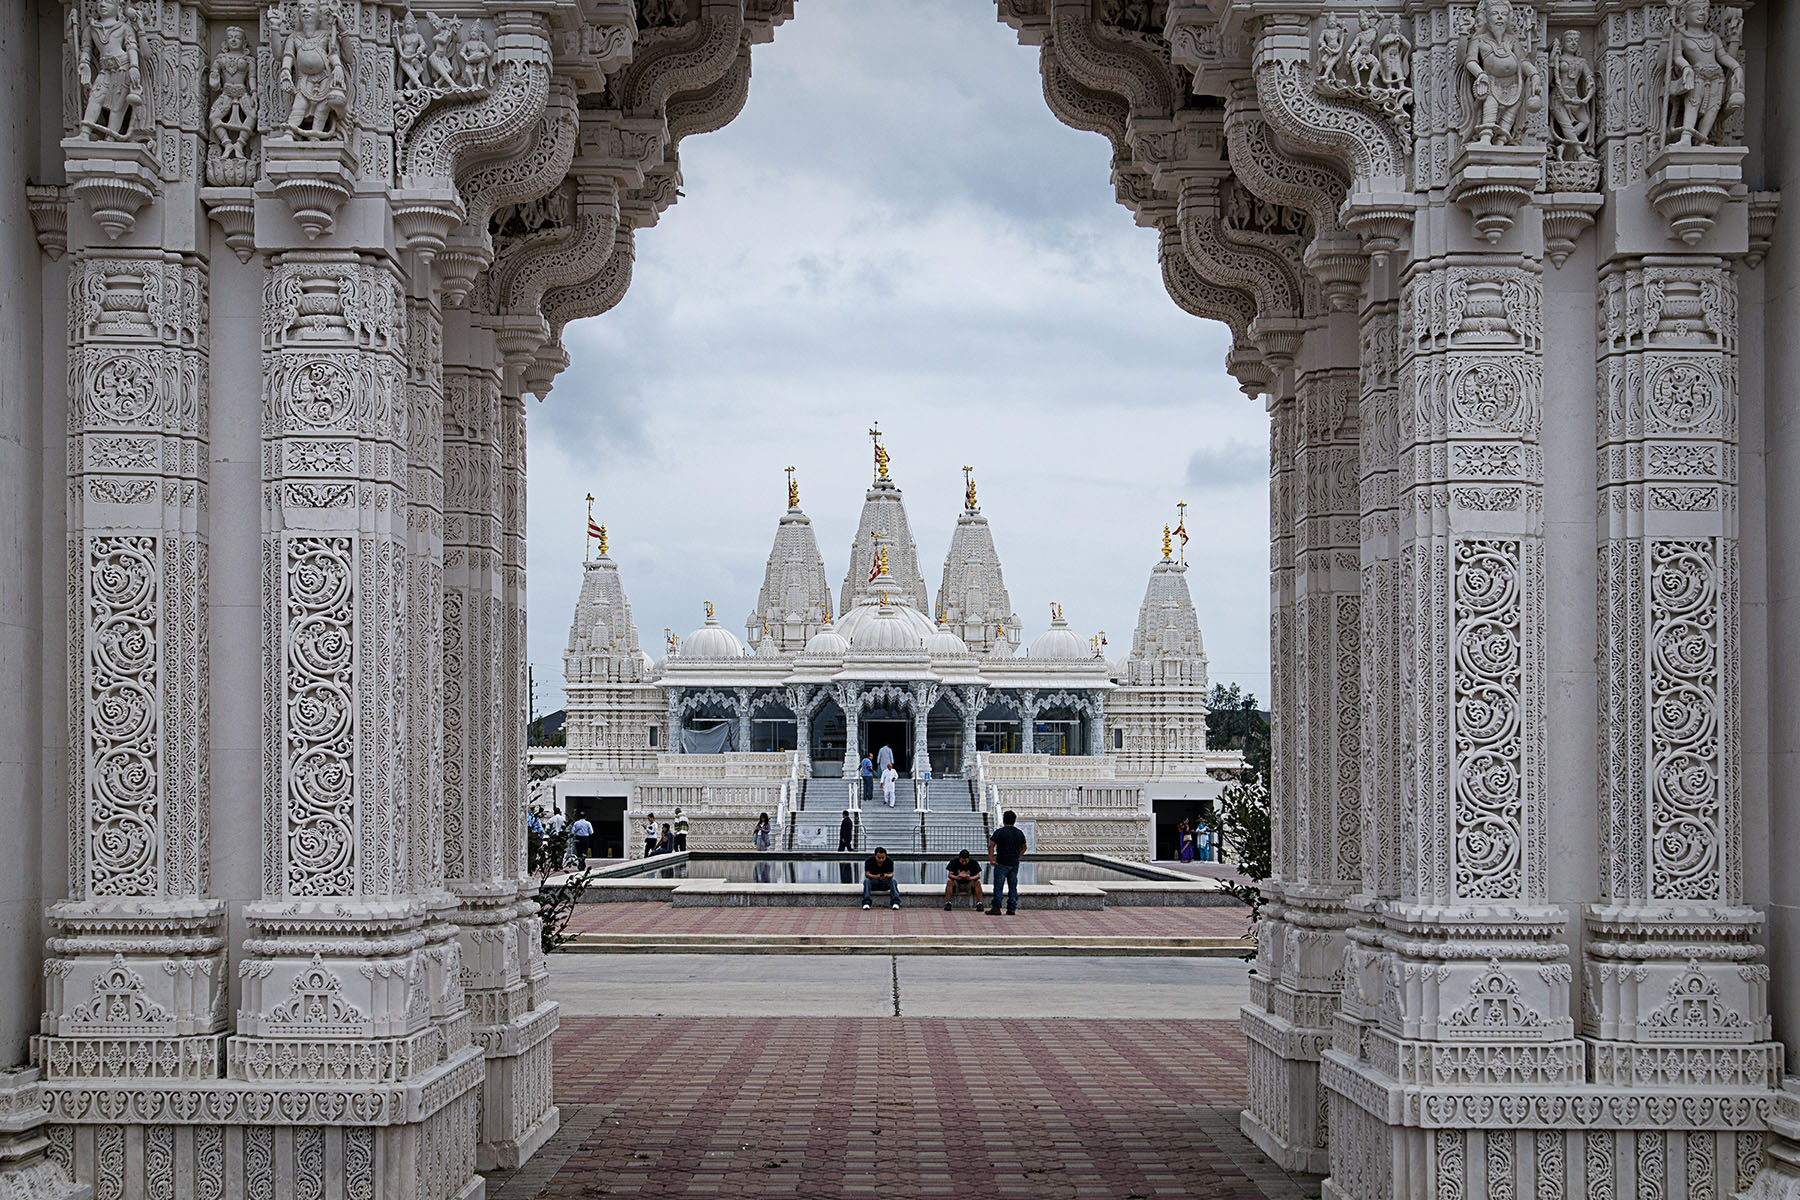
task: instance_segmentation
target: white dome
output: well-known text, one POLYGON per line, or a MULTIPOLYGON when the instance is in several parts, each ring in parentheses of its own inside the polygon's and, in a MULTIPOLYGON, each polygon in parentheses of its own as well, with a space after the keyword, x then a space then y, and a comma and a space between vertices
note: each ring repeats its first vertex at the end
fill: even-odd
POLYGON ((1067 627, 1059 612, 1053 619, 1051 627, 1032 642, 1027 653, 1030 660, 1068 662, 1091 660, 1094 656, 1092 647, 1067 627))
POLYGON ((805 646, 803 653, 805 657, 842 659, 849 650, 849 641, 828 622, 819 632, 815 633, 805 646))
POLYGON ((925 640, 925 648, 933 657, 966 655, 969 651, 966 643, 959 637, 947 629, 940 627, 925 640))
POLYGON ((709 613, 706 624, 691 633, 680 645, 678 657, 682 659, 727 659, 745 657, 746 649, 736 636, 719 624, 715 616, 709 613))
POLYGON ((881 605, 878 601, 868 601, 856 605, 847 612, 837 626, 837 630, 857 651, 868 651, 874 648, 865 643, 870 625, 880 617, 885 625, 889 619, 898 623, 905 636, 904 649, 919 649, 937 630, 920 612, 908 605, 898 604, 881 605))
POLYGON ((870 606, 853 610, 853 614, 866 611, 873 614, 857 622, 850 636, 851 652, 858 655, 923 653, 925 639, 931 635, 931 628, 915 610, 899 606, 870 606))

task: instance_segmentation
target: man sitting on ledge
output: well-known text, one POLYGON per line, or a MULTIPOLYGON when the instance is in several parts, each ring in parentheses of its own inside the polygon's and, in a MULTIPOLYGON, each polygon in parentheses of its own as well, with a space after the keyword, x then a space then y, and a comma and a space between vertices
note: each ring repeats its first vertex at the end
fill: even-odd
POLYGON ((889 890, 892 900, 892 908, 898 910, 901 906, 894 862, 888 855, 884 847, 876 847, 872 856, 866 860, 862 907, 865 911, 871 908, 872 888, 883 887, 889 890))
POLYGON ((982 906, 981 866, 965 848, 947 864, 947 877, 944 906, 945 910, 952 910, 952 897, 959 891, 972 891, 974 909, 979 910, 982 906))

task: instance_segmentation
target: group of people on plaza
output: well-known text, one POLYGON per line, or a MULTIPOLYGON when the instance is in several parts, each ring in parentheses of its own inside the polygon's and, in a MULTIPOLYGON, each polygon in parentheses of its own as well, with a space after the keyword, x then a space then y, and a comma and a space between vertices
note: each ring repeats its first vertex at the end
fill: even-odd
POLYGON ((1197 818, 1191 822, 1185 818, 1177 825, 1178 849, 1179 862, 1190 863, 1195 861, 1208 862, 1213 861, 1213 833, 1205 822, 1197 818))
MULTIPOLYGON (((1020 865, 1027 848, 1027 836, 1018 827, 1015 812, 1008 810, 1003 813, 1002 824, 988 838, 987 863, 991 872, 992 894, 987 915, 1000 915, 1004 897, 1006 915, 1016 915, 1018 900, 1018 877, 1020 865)), ((953 910, 955 897, 960 893, 970 893, 974 910, 983 908, 982 864, 965 848, 946 864, 944 910, 953 910)), ((868 910, 878 889, 888 894, 893 909, 901 909, 901 897, 894 860, 884 847, 877 846, 864 865, 862 908, 868 910)))
POLYGON ((655 813, 647 814, 643 832, 645 858, 660 854, 686 851, 689 822, 682 809, 676 807, 672 822, 664 822, 659 827, 655 813))

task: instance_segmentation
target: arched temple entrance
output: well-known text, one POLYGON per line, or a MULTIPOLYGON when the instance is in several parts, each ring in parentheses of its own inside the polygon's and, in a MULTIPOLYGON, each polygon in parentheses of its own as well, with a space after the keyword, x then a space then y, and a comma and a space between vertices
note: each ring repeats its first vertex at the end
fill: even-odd
MULTIPOLYGON (((1234 333, 1229 370, 1270 413, 1275 874, 1245 1026, 1252 1083, 1244 1128, 1281 1163, 1330 1172, 1329 1195, 1709 1195, 1795 1187, 1793 1142, 1764 1160, 1765 1130, 1793 1133, 1800 1091, 1777 1092, 1800 1007, 1791 847, 1800 519, 1791 492, 1800 432, 1777 401, 1800 386, 1781 299, 1796 288, 1800 246, 1775 220, 1796 135, 1765 115, 1800 108, 1800 23, 1778 5, 1418 3, 1355 10, 1196 0, 1000 0, 1000 16, 1040 53, 1045 100, 1062 120, 1110 139, 1118 198, 1159 240, 1170 297, 1234 333)), ((550 390, 568 321, 608 311, 629 286, 635 237, 678 197, 680 139, 727 123, 745 100, 752 49, 792 12, 785 0, 444 4, 463 24, 431 45, 410 10, 369 0, 281 0, 264 8, 168 1, 34 9, 0 50, 12 79, 3 147, 17 233, 29 214, 42 258, 15 236, 0 259, 5 296, 27 299, 4 375, 9 459, 4 561, 30 564, 3 602, 23 681, 7 697, 9 728, 55 728, 20 739, 21 830, 0 853, 14 945, 0 1017, 42 1075, 5 1077, 6 1172, 40 1195, 70 1195, 65 1171, 129 1196, 217 1178, 220 1194, 295 1192, 330 1169, 350 1194, 437 1199, 473 1194, 476 1170, 526 1159, 553 1130, 549 1003, 524 864, 524 396, 550 390)), ((967 715, 973 739, 1095 736, 1027 707, 967 715)), ((843 697, 841 759, 875 711, 843 697)), ((829 718, 800 735, 794 737, 830 757, 829 718)))

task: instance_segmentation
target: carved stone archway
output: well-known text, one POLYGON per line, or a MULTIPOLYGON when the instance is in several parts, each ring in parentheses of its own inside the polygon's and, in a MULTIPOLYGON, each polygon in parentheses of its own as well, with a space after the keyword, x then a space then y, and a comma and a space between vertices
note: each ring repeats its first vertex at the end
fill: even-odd
MULTIPOLYGON (((1271 413, 1271 612, 1275 863, 1245 1026, 1252 1086, 1244 1128, 1282 1164, 1330 1172, 1329 1195, 1724 1195, 1757 1175, 1783 1061, 1769 1006, 1800 1014, 1800 972, 1782 951, 1766 963, 1757 904, 1771 896, 1771 794, 1789 743, 1793 650, 1745 613, 1792 612, 1766 563, 1784 545, 1757 438, 1788 454, 1786 423, 1764 411, 1793 364, 1765 340, 1764 256, 1799 262, 1775 232, 1777 170, 1800 155, 1761 114, 1800 98, 1774 65, 1800 43, 1765 7, 1424 2, 1335 12, 1220 0, 999 0, 999 16, 1040 52, 1045 100, 1061 120, 1109 138, 1117 197, 1157 238, 1164 284, 1183 310, 1230 326, 1228 369, 1271 413), (1742 104, 1746 76, 1776 90, 1742 104)), ((319 1194, 328 1165, 350 1195, 449 1200, 530 1155, 555 1128, 548 1055, 554 1025, 524 856, 524 405, 566 365, 565 324, 612 308, 629 286, 636 240, 679 195, 681 138, 727 123, 745 101, 751 49, 792 13, 790 0, 449 1, 427 15, 372 0, 78 6, 8 49, 22 77, 65 81, 61 111, 8 101, 42 262, 0 261, 9 295, 68 297, 36 354, 0 361, 9 385, 44 398, 28 461, 69 464, 33 520, 5 523, 7 557, 67 583, 67 659, 28 667, 18 727, 66 704, 66 733, 28 751, 25 772, 56 819, 6 852, 9 880, 66 848, 69 878, 49 912, 42 997, 7 994, 8 1036, 41 1010, 32 1077, 0 1082, 9 1125, 0 1169, 38 1195, 69 1195, 68 1172, 113 1194, 319 1194)), ((1760 1187, 1792 1189, 1792 1156, 1771 1158, 1760 1187)), ((970 733, 982 696, 958 696, 970 733)), ((853 730, 862 691, 839 693, 853 730)))

